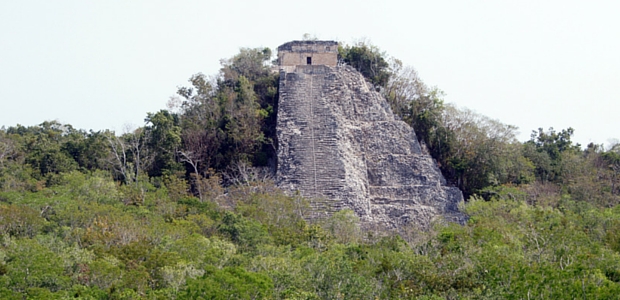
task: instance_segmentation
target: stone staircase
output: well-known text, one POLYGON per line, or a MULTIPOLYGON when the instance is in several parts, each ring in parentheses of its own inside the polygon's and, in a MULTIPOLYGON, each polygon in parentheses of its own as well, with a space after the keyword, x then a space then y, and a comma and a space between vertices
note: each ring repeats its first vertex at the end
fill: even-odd
POLYGON ((422 152, 412 129, 403 122, 395 119, 386 100, 370 88, 362 76, 355 70, 347 66, 335 67, 307 65, 281 71, 277 129, 278 141, 278 161, 277 180, 280 187, 291 192, 299 192, 303 196, 310 199, 313 212, 312 217, 324 217, 346 207, 355 211, 365 223, 394 228, 409 222, 425 225, 438 216, 442 215, 451 220, 462 221, 463 217, 458 211, 457 205, 463 198, 458 189, 445 186, 445 181, 432 158, 422 152))
POLYGON ((285 145, 280 145, 280 149, 285 149, 294 155, 288 157, 288 164, 284 163, 282 156, 279 156, 278 172, 281 185, 291 186, 291 189, 297 190, 305 197, 315 199, 312 203, 315 211, 330 214, 340 209, 343 205, 333 200, 345 185, 344 169, 336 155, 338 140, 332 129, 337 122, 325 104, 325 100, 322 96, 323 79, 313 74, 323 71, 323 66, 308 66, 304 72, 285 73, 280 97, 294 101, 280 101, 278 116, 280 124, 284 118, 290 122, 287 127, 295 129, 286 137, 278 125, 278 137, 281 142, 288 141, 285 145))

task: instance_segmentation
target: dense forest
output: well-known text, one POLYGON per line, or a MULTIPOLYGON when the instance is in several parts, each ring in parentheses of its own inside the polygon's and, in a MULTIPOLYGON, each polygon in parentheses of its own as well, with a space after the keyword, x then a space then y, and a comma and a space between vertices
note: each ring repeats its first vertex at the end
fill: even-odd
POLYGON ((29 127, 18 125, 0 129, 0 298, 5 299, 492 299, 618 299, 620 286, 620 145, 579 145, 570 141, 575 129, 536 129, 526 143, 516 140, 516 127, 443 102, 441 89, 426 86, 414 70, 373 45, 363 42, 339 47, 339 60, 358 69, 389 102, 394 113, 413 127, 422 146, 436 160, 448 182, 462 190, 467 199, 461 208, 469 220, 462 225, 437 220, 430 228, 419 228, 412 224, 392 232, 364 232, 352 211, 343 210, 324 220, 308 221, 309 199, 282 193, 272 182, 276 164, 276 122, 279 75, 270 70, 272 54, 269 48, 244 49, 224 61, 219 73, 212 76, 194 74, 188 87, 179 87, 167 110, 147 114, 144 126, 122 132, 81 130, 51 120, 29 127))

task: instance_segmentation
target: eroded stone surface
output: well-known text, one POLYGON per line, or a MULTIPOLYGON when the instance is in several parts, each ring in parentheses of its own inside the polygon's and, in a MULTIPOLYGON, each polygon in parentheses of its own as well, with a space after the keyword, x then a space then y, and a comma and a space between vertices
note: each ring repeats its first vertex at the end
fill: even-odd
POLYGON ((359 72, 348 66, 331 67, 320 65, 301 65, 294 68, 283 69, 280 74, 280 90, 277 131, 278 141, 278 159, 277 182, 280 187, 290 192, 298 191, 305 197, 312 199, 313 217, 325 217, 340 209, 349 208, 355 211, 367 227, 376 226, 394 228, 410 222, 426 227, 433 219, 442 216, 452 221, 462 222, 464 218, 456 206, 463 200, 462 193, 457 188, 445 186, 445 180, 433 159, 422 151, 412 128, 402 121, 396 120, 386 100, 378 93, 372 90, 359 72))

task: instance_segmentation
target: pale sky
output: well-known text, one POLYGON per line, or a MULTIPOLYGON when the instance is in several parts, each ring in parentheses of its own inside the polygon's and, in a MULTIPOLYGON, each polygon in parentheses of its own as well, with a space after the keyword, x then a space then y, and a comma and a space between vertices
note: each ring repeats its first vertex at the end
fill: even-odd
POLYGON ((168 100, 179 86, 186 86, 191 75, 199 72, 209 75, 217 73, 220 59, 234 56, 241 47, 270 47, 273 51, 279 45, 292 40, 300 40, 305 32, 324 39, 350 43, 357 39, 366 38, 390 55, 415 68, 428 86, 437 86, 447 94, 446 101, 519 127, 521 141, 528 139, 531 131, 539 127, 576 128, 574 140, 581 143, 608 143, 609 139, 620 137, 620 1, 364 1, 209 1, 177 0, 173 1, 103 0, 98 1, 0 0, 0 126, 35 125, 47 120, 55 120, 88 130, 112 129, 121 132, 127 123, 141 127, 147 113, 165 109, 168 100))

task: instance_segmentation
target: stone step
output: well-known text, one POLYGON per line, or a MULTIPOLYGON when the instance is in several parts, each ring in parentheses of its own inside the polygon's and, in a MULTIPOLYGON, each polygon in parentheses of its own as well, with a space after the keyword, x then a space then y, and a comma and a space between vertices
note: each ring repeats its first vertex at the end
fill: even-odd
POLYGON ((301 68, 299 73, 281 73, 280 101, 278 115, 278 126, 292 126, 294 131, 289 128, 278 128, 280 149, 286 149, 286 158, 279 158, 281 162, 291 165, 279 167, 278 181, 286 187, 287 182, 293 184, 306 197, 311 198, 312 215, 324 216, 352 205, 364 220, 383 220, 387 224, 393 224, 392 215, 396 218, 429 218, 436 211, 449 211, 458 200, 454 191, 441 186, 443 178, 432 160, 421 153, 414 131, 401 121, 395 121, 387 103, 380 95, 366 86, 366 82, 359 73, 346 67, 334 69, 333 68, 301 68), (364 215, 362 207, 371 207, 377 215, 364 215), (363 198, 368 204, 355 203, 363 198))

